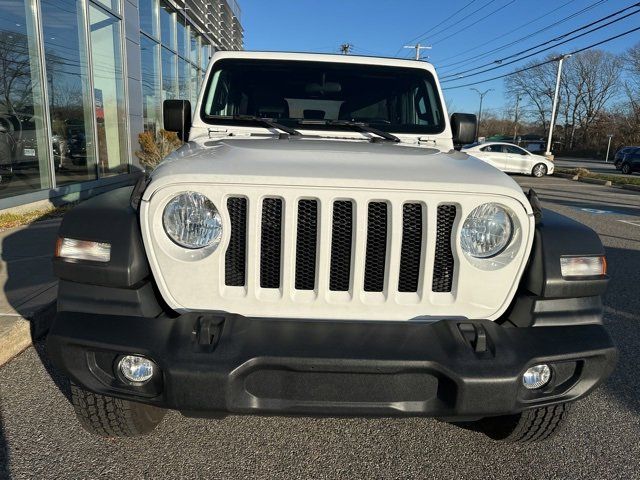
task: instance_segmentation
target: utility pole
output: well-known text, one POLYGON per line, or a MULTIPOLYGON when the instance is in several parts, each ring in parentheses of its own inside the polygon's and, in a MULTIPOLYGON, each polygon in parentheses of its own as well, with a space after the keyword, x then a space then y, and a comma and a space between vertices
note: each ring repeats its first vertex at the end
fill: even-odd
POLYGON ((516 144, 517 138, 518 118, 519 112, 518 107, 519 109, 519 102, 521 98, 518 94, 516 98, 515 115, 514 130, 513 143, 516 144))
POLYGON ((347 55, 349 54, 353 47, 350 43, 345 43, 340 46, 340 50, 342 54, 347 55))
POLYGON ((566 54, 560 56, 555 59, 558 60, 558 67, 556 83, 555 91, 552 105, 552 109, 549 128, 549 132, 546 151, 545 156, 549 157, 552 155, 551 151, 551 147, 553 131, 555 123, 555 119, 558 101, 560 83, 561 79, 562 67, 563 61, 572 55, 566 54))
POLYGON ((608 159, 610 150, 611 142, 613 135, 614 134, 608 134, 608 144, 607 151, 605 159, 605 163, 608 163, 608 159))
POLYGON ((479 111, 477 124, 476 127, 476 141, 478 141, 479 137, 479 129, 481 120, 482 112, 483 99, 485 95, 489 93, 491 91, 493 91, 493 89, 489 89, 481 93, 478 89, 474 88, 469 89, 472 90, 478 93, 480 97, 479 111))
POLYGON ((432 48, 431 46, 423 46, 419 43, 415 44, 417 45, 407 45, 402 48, 411 49, 415 49, 415 60, 420 60, 420 51, 423 50, 428 50, 432 48))

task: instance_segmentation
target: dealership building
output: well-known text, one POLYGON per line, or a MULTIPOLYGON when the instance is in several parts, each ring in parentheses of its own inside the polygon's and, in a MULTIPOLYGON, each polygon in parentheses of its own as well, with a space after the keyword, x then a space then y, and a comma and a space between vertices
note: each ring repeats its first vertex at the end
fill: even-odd
POLYGON ((130 182, 140 168, 135 152, 140 150, 138 135, 146 131, 155 134, 161 127, 161 106, 164 99, 185 99, 195 101, 210 57, 215 50, 239 50, 244 47, 240 7, 234 0, 0 0, 0 210, 43 201, 72 200, 130 182))

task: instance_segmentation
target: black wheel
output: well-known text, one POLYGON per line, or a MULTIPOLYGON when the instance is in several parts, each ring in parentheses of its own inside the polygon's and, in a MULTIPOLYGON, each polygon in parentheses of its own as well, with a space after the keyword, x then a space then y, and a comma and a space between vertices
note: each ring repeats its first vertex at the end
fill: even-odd
POLYGON ((631 167, 629 163, 624 163, 621 168, 622 173, 625 174, 631 174, 631 167))
POLYGON ((476 427, 492 439, 512 443, 522 443, 546 440, 559 431, 565 422, 570 408, 570 404, 565 403, 557 405, 537 408, 513 415, 485 418, 477 422, 476 427))
POLYGON ((72 401, 75 412, 83 428, 89 432, 104 437, 128 437, 148 434, 160 423, 166 412, 164 409, 148 405, 93 393, 73 383, 71 385, 72 401))
POLYGON ((542 163, 538 163, 533 167, 531 175, 538 178, 545 176, 547 173, 547 166, 542 163))

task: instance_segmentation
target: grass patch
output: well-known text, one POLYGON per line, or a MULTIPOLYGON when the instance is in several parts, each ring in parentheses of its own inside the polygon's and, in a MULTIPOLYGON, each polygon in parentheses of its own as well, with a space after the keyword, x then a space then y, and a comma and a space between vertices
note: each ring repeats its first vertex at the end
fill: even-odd
POLYGON ((0 214, 0 230, 3 230, 25 225, 44 220, 61 217, 70 209, 75 205, 75 202, 58 207, 52 207, 30 211, 22 213, 4 213, 0 214))
POLYGON ((636 185, 640 186, 640 176, 635 176, 631 175, 627 176, 618 176, 606 174, 594 173, 584 168, 575 168, 571 169, 561 168, 555 168, 555 172, 574 175, 581 177, 610 181, 614 184, 623 185, 636 185))

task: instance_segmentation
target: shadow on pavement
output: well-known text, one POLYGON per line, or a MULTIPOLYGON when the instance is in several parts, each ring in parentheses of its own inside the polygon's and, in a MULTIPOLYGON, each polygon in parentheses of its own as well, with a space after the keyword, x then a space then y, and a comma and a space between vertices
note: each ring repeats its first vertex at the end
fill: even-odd
POLYGON ((611 279, 606 293, 603 300, 605 307, 605 323, 619 351, 619 357, 616 369, 604 387, 636 415, 640 416, 640 381, 637 375, 637 367, 640 363, 640 308, 640 298, 638 294, 640 282, 638 278, 640 271, 640 250, 625 249, 606 247, 606 251, 609 274, 611 279))
POLYGON ((1 404, 0 407, 0 480, 9 479, 10 477, 8 464, 9 458, 7 441, 4 430, 4 424, 2 415, 1 404))
POLYGON ((6 269, 6 278, 4 286, 4 297, 12 311, 29 320, 31 324, 31 336, 34 341, 34 347, 51 378, 65 396, 70 399, 70 391, 68 381, 56 373, 48 359, 43 341, 36 341, 45 335, 55 314, 55 300, 57 293, 57 284, 52 271, 52 257, 55 246, 60 219, 36 222, 11 232, 2 238, 2 259, 6 269))

